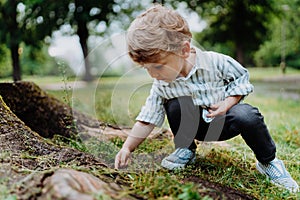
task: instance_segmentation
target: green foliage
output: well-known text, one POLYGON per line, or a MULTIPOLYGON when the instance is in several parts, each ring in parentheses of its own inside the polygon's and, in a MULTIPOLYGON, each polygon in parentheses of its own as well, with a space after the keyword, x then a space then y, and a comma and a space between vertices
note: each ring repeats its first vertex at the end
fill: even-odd
POLYGON ((68 16, 69 9, 68 7, 70 0, 61 0, 54 3, 53 1, 35 0, 27 0, 22 3, 25 7, 25 10, 21 13, 19 19, 20 29, 23 33, 23 40, 27 45, 31 45, 35 47, 39 47, 44 40, 46 36, 50 36, 54 30, 59 30, 60 26, 64 25, 68 16))
MULTIPOLYGON (((68 12, 68 4, 69 0, 62 0, 54 3, 51 1, 31 0, 21 1, 10 1, 6 0, 0 2, 0 9, 1 13, 0 18, 0 24, 1 28, 0 33, 0 42, 5 45, 10 49, 12 57, 12 62, 14 66, 13 76, 15 81, 21 79, 20 54, 20 50, 19 45, 23 42, 28 45, 34 46, 36 48, 40 48, 43 41, 46 36, 50 36, 53 30, 57 30, 59 26, 63 24, 65 18, 68 12)), ((30 51, 28 56, 35 59, 38 58, 42 58, 36 55, 36 51, 30 51)), ((29 71, 33 71, 32 69, 29 71)))
POLYGON ((230 55, 235 55, 238 61, 244 64, 250 64, 252 61, 252 55, 254 51, 256 51, 265 38, 266 35, 267 25, 271 18, 271 14, 273 13, 273 7, 274 2, 265 0, 261 1, 249 1, 245 0, 235 1, 212 1, 208 0, 202 2, 201 5, 196 3, 195 1, 189 1, 188 5, 199 13, 208 24, 209 27, 195 37, 197 41, 201 43, 207 49, 214 49, 216 44, 218 48, 221 44, 225 48, 231 51, 230 55))
POLYGON ((259 51, 255 52, 255 61, 258 66, 279 66, 280 62, 285 60, 288 66, 294 67, 300 69, 300 62, 299 58, 300 54, 300 32, 299 28, 300 22, 300 16, 299 11, 300 1, 298 0, 289 1, 285 0, 279 0, 275 5, 277 15, 275 15, 272 21, 268 24, 268 37, 260 47, 259 51))
POLYGON ((8 50, 5 45, 0 45, 0 56, 1 54, 0 59, 0 78, 4 78, 10 76, 12 73, 11 63, 9 57, 10 59, 10 54, 8 50))
MULTIPOLYGON (((20 57, 20 60, 22 64, 22 74, 25 75, 29 75, 31 76, 36 75, 40 76, 53 75, 60 76, 61 72, 59 71, 59 67, 58 62, 53 59, 55 58, 50 57, 47 50, 48 50, 48 46, 44 45, 40 48, 36 48, 31 46, 22 45, 22 51, 23 51, 20 57)), ((69 76, 73 74, 69 72, 71 71, 67 65, 65 67, 68 72, 69 76)))
POLYGON ((60 146, 67 146, 71 147, 80 151, 87 152, 88 150, 84 143, 81 141, 80 137, 77 136, 76 138, 75 136, 72 138, 67 138, 63 136, 59 135, 54 135, 54 137, 50 140, 56 144, 60 146))
MULTIPOLYGON (((193 200, 200 199, 200 195, 198 193, 195 189, 195 187, 193 183, 188 183, 190 184, 187 184, 183 187, 182 192, 182 193, 178 195, 178 199, 182 200, 193 199, 193 200)), ((207 200, 210 198, 206 198, 207 200)))

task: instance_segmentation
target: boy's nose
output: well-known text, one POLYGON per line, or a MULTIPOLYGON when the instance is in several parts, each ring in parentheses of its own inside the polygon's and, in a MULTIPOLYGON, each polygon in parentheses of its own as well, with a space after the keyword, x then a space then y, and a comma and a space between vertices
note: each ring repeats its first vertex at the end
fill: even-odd
POLYGON ((160 75, 157 73, 151 73, 151 75, 150 73, 151 77, 156 78, 160 75))
POLYGON ((149 73, 151 77, 156 78, 159 76, 159 73, 158 73, 151 69, 148 69, 148 73, 149 73))

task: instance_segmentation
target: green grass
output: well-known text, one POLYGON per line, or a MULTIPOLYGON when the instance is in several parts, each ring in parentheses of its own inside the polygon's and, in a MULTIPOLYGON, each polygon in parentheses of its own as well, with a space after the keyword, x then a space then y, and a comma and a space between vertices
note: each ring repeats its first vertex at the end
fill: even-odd
MULTIPOLYGON (((147 139, 136 151, 133 156, 131 167, 120 172, 124 179, 131 189, 128 193, 137 194, 147 199, 211 199, 204 195, 206 191, 200 184, 189 182, 183 182, 182 180, 189 177, 197 177, 231 187, 260 199, 300 199, 300 193, 293 194, 271 185, 269 181, 255 170, 255 158, 252 152, 240 136, 228 141, 229 146, 221 146, 214 144, 202 144, 198 146, 196 164, 183 171, 168 172, 159 168, 159 157, 172 151, 172 144, 168 139, 154 140, 147 139)), ((144 76, 136 78, 132 77, 118 78, 103 78, 98 82, 88 85, 84 88, 73 90, 47 91, 65 102, 67 94, 71 96, 75 108, 96 117, 102 121, 123 126, 132 126, 135 118, 149 93, 149 79, 144 76)), ((299 116, 300 110, 299 99, 287 99, 280 97, 270 97, 267 92, 255 93, 248 96, 245 101, 259 108, 264 116, 271 134, 277 145, 277 156, 283 160, 292 176, 300 183, 300 163, 299 159, 300 151, 300 120, 299 116)), ((114 156, 123 143, 122 139, 114 139, 109 143, 104 143, 99 140, 84 140, 84 144, 80 145, 80 149, 98 156, 103 156, 107 162, 113 163, 114 156)), ((251 79, 258 81, 265 77, 280 76, 279 69, 250 69, 251 79)), ((288 74, 299 73, 288 69, 288 74)))
MULTIPOLYGON (((264 79, 265 78, 269 78, 274 77, 283 76, 281 69, 277 67, 271 67, 269 68, 248 68, 250 75, 250 79, 253 81, 260 81, 264 79)), ((297 70, 293 68, 289 68, 289 66, 286 71, 285 77, 286 76, 294 75, 296 74, 300 75, 300 70, 297 70)))

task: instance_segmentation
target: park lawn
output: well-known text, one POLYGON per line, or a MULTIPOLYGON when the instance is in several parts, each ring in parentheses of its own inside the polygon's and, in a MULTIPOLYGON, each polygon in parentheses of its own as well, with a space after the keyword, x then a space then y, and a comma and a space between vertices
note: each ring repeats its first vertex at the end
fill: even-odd
MULTIPOLYGON (((155 140, 148 139, 134 152, 131 166, 127 169, 121 170, 121 176, 131 188, 128 193, 137 194, 147 199, 201 199, 198 193, 205 194, 209 193, 200 184, 188 180, 202 179, 233 188, 260 199, 300 199, 300 193, 293 194, 271 185, 269 181, 255 170, 255 156, 240 137, 229 140, 224 146, 212 143, 200 143, 197 150, 197 159, 195 164, 182 171, 170 172, 159 168, 159 161, 163 155, 172 152, 172 143, 167 137, 161 139, 155 140)), ((102 78, 82 88, 72 89, 68 87, 48 92, 76 109, 89 114, 104 122, 131 127, 134 121, 150 90, 150 84, 149 77, 143 75, 142 77, 102 78)), ((299 160, 300 150, 300 132, 299 128, 300 120, 299 115, 300 109, 298 100, 271 97, 267 93, 251 94, 244 101, 258 107, 264 116, 271 134, 277 145, 278 157, 283 160, 292 176, 300 183, 300 164, 299 160)), ((120 138, 107 143, 95 140, 82 140, 82 144, 70 142, 70 146, 105 158, 110 165, 123 142, 120 138)), ((256 81, 260 81, 263 77, 278 76, 277 72, 272 69, 250 69, 251 78, 256 81)), ((107 169, 107 174, 114 171, 111 169, 107 169)), ((163 127, 168 128, 166 122, 163 127)), ((39 81, 34 80, 39 86, 39 81)), ((207 197, 203 199, 211 199, 207 197)))
MULTIPOLYGON (((159 170, 159 162, 154 158, 153 154, 171 153, 172 149, 172 144, 168 139, 158 140, 146 140, 136 151, 131 167, 124 171, 124 177, 126 177, 132 189, 129 193, 136 193, 148 199, 199 199, 198 192, 203 192, 199 184, 186 182, 182 181, 191 177, 195 177, 225 185, 251 195, 259 199, 300 199, 300 194, 291 194, 274 186, 263 176, 258 173, 255 169, 255 158, 252 152, 240 136, 227 141, 227 145, 221 145, 211 143, 198 145, 196 164, 183 171, 170 172, 163 170, 159 170), (142 162, 136 161, 147 154, 149 161, 145 160, 142 162)), ((75 108, 90 113, 102 121, 123 126, 132 126, 135 117, 138 113, 148 94, 150 87, 148 80, 145 83, 137 81, 137 85, 133 76, 124 80, 120 81, 120 78, 102 78, 97 82, 97 86, 91 86, 84 89, 70 91, 48 91, 59 98, 65 99, 66 94, 73 97, 75 108), (85 105, 84 100, 90 101, 85 105), (93 99, 89 98, 85 98, 92 95, 93 99), (95 104, 91 107, 86 106, 95 104)), ((298 100, 269 97, 267 90, 265 94, 251 94, 244 101, 259 108, 265 118, 265 121, 269 128, 271 134, 277 145, 277 156, 285 162, 286 166, 293 177, 300 183, 300 164, 299 160, 300 150, 300 131, 299 127, 300 121, 299 115, 300 109, 298 100)), ((254 69, 249 72, 254 72, 251 77, 256 81, 261 80, 264 76, 280 76, 280 74, 272 69, 262 70, 254 69)), ((86 142, 85 144, 90 153, 98 155, 100 151, 105 151, 107 146, 102 148, 97 142, 86 142)), ((117 139, 112 142, 111 161, 117 150, 122 146, 123 141, 117 139)), ((163 127, 168 128, 167 123, 163 127)))
POLYGON ((254 67, 252 68, 248 68, 248 70, 250 74, 250 78, 252 82, 261 81, 267 78, 273 78, 278 77, 289 76, 300 75, 300 70, 294 69, 295 68, 290 68, 288 67, 285 74, 283 74, 280 68, 276 67, 272 67, 262 68, 254 67))

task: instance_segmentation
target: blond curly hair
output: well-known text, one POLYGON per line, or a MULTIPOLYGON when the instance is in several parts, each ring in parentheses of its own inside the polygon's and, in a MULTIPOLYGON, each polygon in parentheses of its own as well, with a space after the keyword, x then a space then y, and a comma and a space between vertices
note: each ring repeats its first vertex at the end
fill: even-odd
POLYGON ((127 42, 129 54, 132 60, 140 64, 155 62, 169 53, 179 53, 181 49, 182 45, 184 41, 190 41, 192 37, 189 27, 185 19, 179 14, 175 11, 158 4, 157 4, 152 7, 148 9, 143 13, 138 16, 131 24, 127 32, 127 42))

